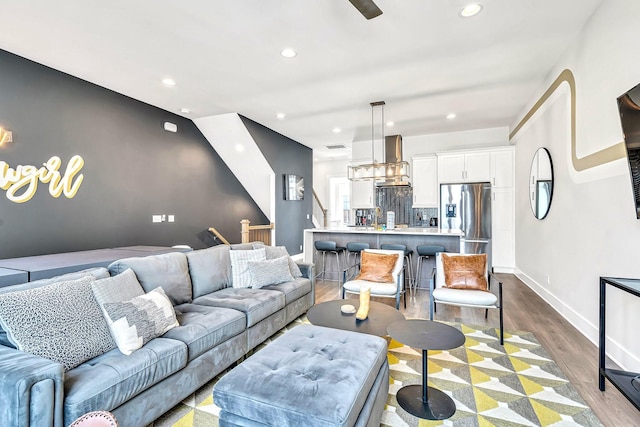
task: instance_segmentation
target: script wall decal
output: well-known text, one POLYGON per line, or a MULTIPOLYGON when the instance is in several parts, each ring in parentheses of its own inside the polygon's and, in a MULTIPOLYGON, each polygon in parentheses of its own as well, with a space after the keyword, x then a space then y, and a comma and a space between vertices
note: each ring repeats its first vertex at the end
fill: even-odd
POLYGON ((84 179, 83 174, 78 174, 84 165, 83 157, 76 155, 69 160, 63 175, 59 170, 62 165, 61 158, 53 156, 39 168, 31 165, 19 165, 12 169, 5 161, 0 161, 0 188, 6 191, 5 196, 14 203, 23 203, 28 201, 35 195, 39 183, 48 184, 49 194, 56 198, 63 194, 68 198, 73 198, 77 193, 84 179))

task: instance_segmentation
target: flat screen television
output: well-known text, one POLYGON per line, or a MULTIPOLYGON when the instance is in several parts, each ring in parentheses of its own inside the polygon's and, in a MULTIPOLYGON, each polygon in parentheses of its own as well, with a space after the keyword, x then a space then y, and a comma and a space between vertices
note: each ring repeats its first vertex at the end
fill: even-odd
POLYGON ((635 205, 636 217, 640 220, 640 84, 622 95, 617 99, 622 128, 625 142, 635 205))

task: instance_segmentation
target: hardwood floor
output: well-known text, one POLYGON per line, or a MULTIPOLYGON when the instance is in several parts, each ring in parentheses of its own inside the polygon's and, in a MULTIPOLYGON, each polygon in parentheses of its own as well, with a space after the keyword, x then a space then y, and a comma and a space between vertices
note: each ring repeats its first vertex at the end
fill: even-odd
MULTIPOLYGON (((618 392, 614 386, 607 382, 605 393, 598 390, 598 354, 597 347, 589 341, 550 306, 516 277, 510 274, 497 274, 503 283, 504 317, 505 330, 531 331, 562 370, 566 376, 605 426, 640 426, 640 412, 618 392)), ((435 319, 482 325, 498 325, 498 310, 490 310, 488 319, 484 319, 484 310, 439 305, 435 319)), ((413 298, 408 297, 406 310, 401 301, 401 312, 408 318, 429 318, 428 289, 420 289, 413 298)), ((338 284, 334 281, 316 281, 316 303, 340 298, 338 284)), ((396 300, 384 298, 373 298, 373 300, 394 306, 396 300)), ((358 298, 355 294, 350 298, 358 298)))

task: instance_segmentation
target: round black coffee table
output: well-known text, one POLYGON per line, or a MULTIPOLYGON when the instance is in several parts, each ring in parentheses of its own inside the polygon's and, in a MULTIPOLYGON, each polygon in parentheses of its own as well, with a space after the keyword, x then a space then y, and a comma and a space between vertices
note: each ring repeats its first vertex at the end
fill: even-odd
POLYGON ((388 332, 391 337, 404 344, 412 347, 422 349, 422 384, 405 386, 398 390, 396 397, 400 406, 409 413, 420 418, 434 420, 440 420, 449 418, 456 412, 455 402, 447 395, 439 390, 428 386, 427 350, 449 350, 463 345, 465 341, 465 336, 455 328, 441 323, 427 320, 405 320, 392 323, 388 328, 388 332))
POLYGON ((385 304, 371 301, 369 313, 366 319, 361 321, 356 319, 355 314, 343 314, 341 311, 341 306, 347 304, 353 305, 357 311, 359 307, 359 299, 343 299, 329 301, 317 304, 310 308, 307 313, 307 319, 314 325, 358 332, 379 336, 383 336, 387 335, 387 328, 391 323, 406 319, 404 315, 394 308, 385 304))

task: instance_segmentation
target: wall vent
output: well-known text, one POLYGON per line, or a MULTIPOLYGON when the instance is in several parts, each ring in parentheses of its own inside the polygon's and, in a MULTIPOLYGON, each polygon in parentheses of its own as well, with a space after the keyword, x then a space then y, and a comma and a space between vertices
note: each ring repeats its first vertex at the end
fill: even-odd
POLYGON ((344 149, 347 147, 344 145, 340 144, 338 145, 329 145, 325 146, 326 148, 331 150, 338 149, 344 149))

